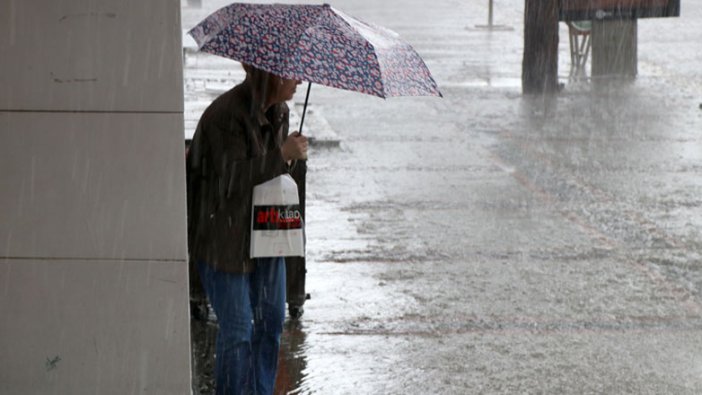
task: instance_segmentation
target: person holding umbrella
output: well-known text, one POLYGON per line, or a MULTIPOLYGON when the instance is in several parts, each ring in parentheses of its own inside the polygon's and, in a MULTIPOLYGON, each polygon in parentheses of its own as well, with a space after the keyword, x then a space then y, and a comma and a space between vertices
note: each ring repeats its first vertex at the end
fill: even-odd
POLYGON ((194 134, 187 161, 188 183, 188 238, 191 261, 196 264, 203 287, 217 317, 219 326, 216 343, 215 381, 217 394, 253 393, 273 394, 280 341, 285 315, 285 261, 284 257, 262 258, 249 258, 252 187, 287 172, 290 161, 307 158, 308 139, 296 131, 288 135, 289 110, 285 102, 291 99, 300 81, 281 77, 245 64, 246 80, 215 99, 203 113, 194 134))
POLYGON ((284 276, 281 257, 266 263, 246 258, 248 232, 246 211, 250 207, 251 187, 286 171, 285 162, 292 159, 306 159, 307 140, 297 131, 286 138, 288 117, 284 101, 290 99, 299 80, 308 83, 299 129, 301 133, 312 83, 384 98, 400 96, 442 96, 437 85, 420 56, 393 31, 361 21, 329 5, 232 3, 212 13, 189 31, 200 51, 246 63, 247 80, 213 102, 203 115, 192 142, 189 178, 194 180, 188 194, 196 196, 189 204, 194 220, 189 228, 190 251, 199 263, 200 273, 224 334, 217 338, 216 393, 248 392, 252 388, 257 393, 272 393, 280 325, 284 312, 284 276), (255 387, 246 387, 248 351, 236 354, 242 344, 251 344, 255 387), (252 340, 245 336, 252 309, 256 321, 252 340), (258 291, 266 292, 261 306, 258 291), (257 325, 263 325, 266 332, 263 336, 257 325), (272 309, 265 304, 275 300, 272 309), (224 319, 235 316, 235 320, 224 319))

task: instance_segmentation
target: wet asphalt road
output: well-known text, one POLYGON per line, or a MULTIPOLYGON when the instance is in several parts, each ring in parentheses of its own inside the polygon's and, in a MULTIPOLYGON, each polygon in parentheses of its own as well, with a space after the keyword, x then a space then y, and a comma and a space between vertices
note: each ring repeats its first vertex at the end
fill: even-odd
MULTIPOLYGON (((312 295, 299 322, 286 322, 277 393, 358 394, 573 393, 702 394, 702 160, 702 78, 701 5, 685 3, 681 19, 639 21, 639 78, 633 83, 566 83, 565 89, 554 98, 522 97, 520 86, 522 1, 496 1, 495 22, 515 29, 491 32, 474 27, 487 21, 487 2, 346 0, 331 4, 359 18, 397 30, 425 58, 445 98, 401 98, 386 100, 314 86, 311 100, 342 142, 340 148, 314 148, 309 158, 307 223, 308 259, 307 291, 312 295)), ((560 76, 569 73, 567 29, 561 28, 560 76)))

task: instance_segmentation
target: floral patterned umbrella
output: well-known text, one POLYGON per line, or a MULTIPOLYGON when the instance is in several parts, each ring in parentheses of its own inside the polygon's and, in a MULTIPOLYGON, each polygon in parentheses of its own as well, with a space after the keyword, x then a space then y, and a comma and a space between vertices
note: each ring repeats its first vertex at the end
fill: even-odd
POLYGON ((436 84, 419 55, 393 31, 365 23, 327 5, 299 5, 234 3, 213 13, 189 31, 201 51, 233 59, 286 78, 306 81, 342 89, 360 92, 385 98, 395 96, 441 96, 436 84))

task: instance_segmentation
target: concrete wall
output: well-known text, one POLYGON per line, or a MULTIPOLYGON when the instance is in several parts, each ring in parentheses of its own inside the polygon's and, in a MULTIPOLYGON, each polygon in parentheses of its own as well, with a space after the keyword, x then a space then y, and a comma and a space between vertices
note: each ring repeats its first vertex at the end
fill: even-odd
POLYGON ((0 394, 181 394, 190 392, 189 324, 186 250, 180 0, 0 0, 0 212, 0 394))

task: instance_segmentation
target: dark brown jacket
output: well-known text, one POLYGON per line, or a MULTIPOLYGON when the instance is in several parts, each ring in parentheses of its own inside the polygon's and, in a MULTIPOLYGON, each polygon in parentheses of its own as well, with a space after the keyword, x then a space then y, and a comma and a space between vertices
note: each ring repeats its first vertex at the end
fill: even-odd
POLYGON ((235 273, 246 273, 255 270, 254 261, 249 258, 252 194, 254 186, 287 172, 287 165, 282 156, 280 148, 288 133, 289 115, 287 104, 272 105, 265 114, 252 103, 252 89, 248 80, 218 97, 205 111, 199 122, 190 147, 187 160, 188 196, 188 239, 191 262, 207 262, 217 270, 235 273))

